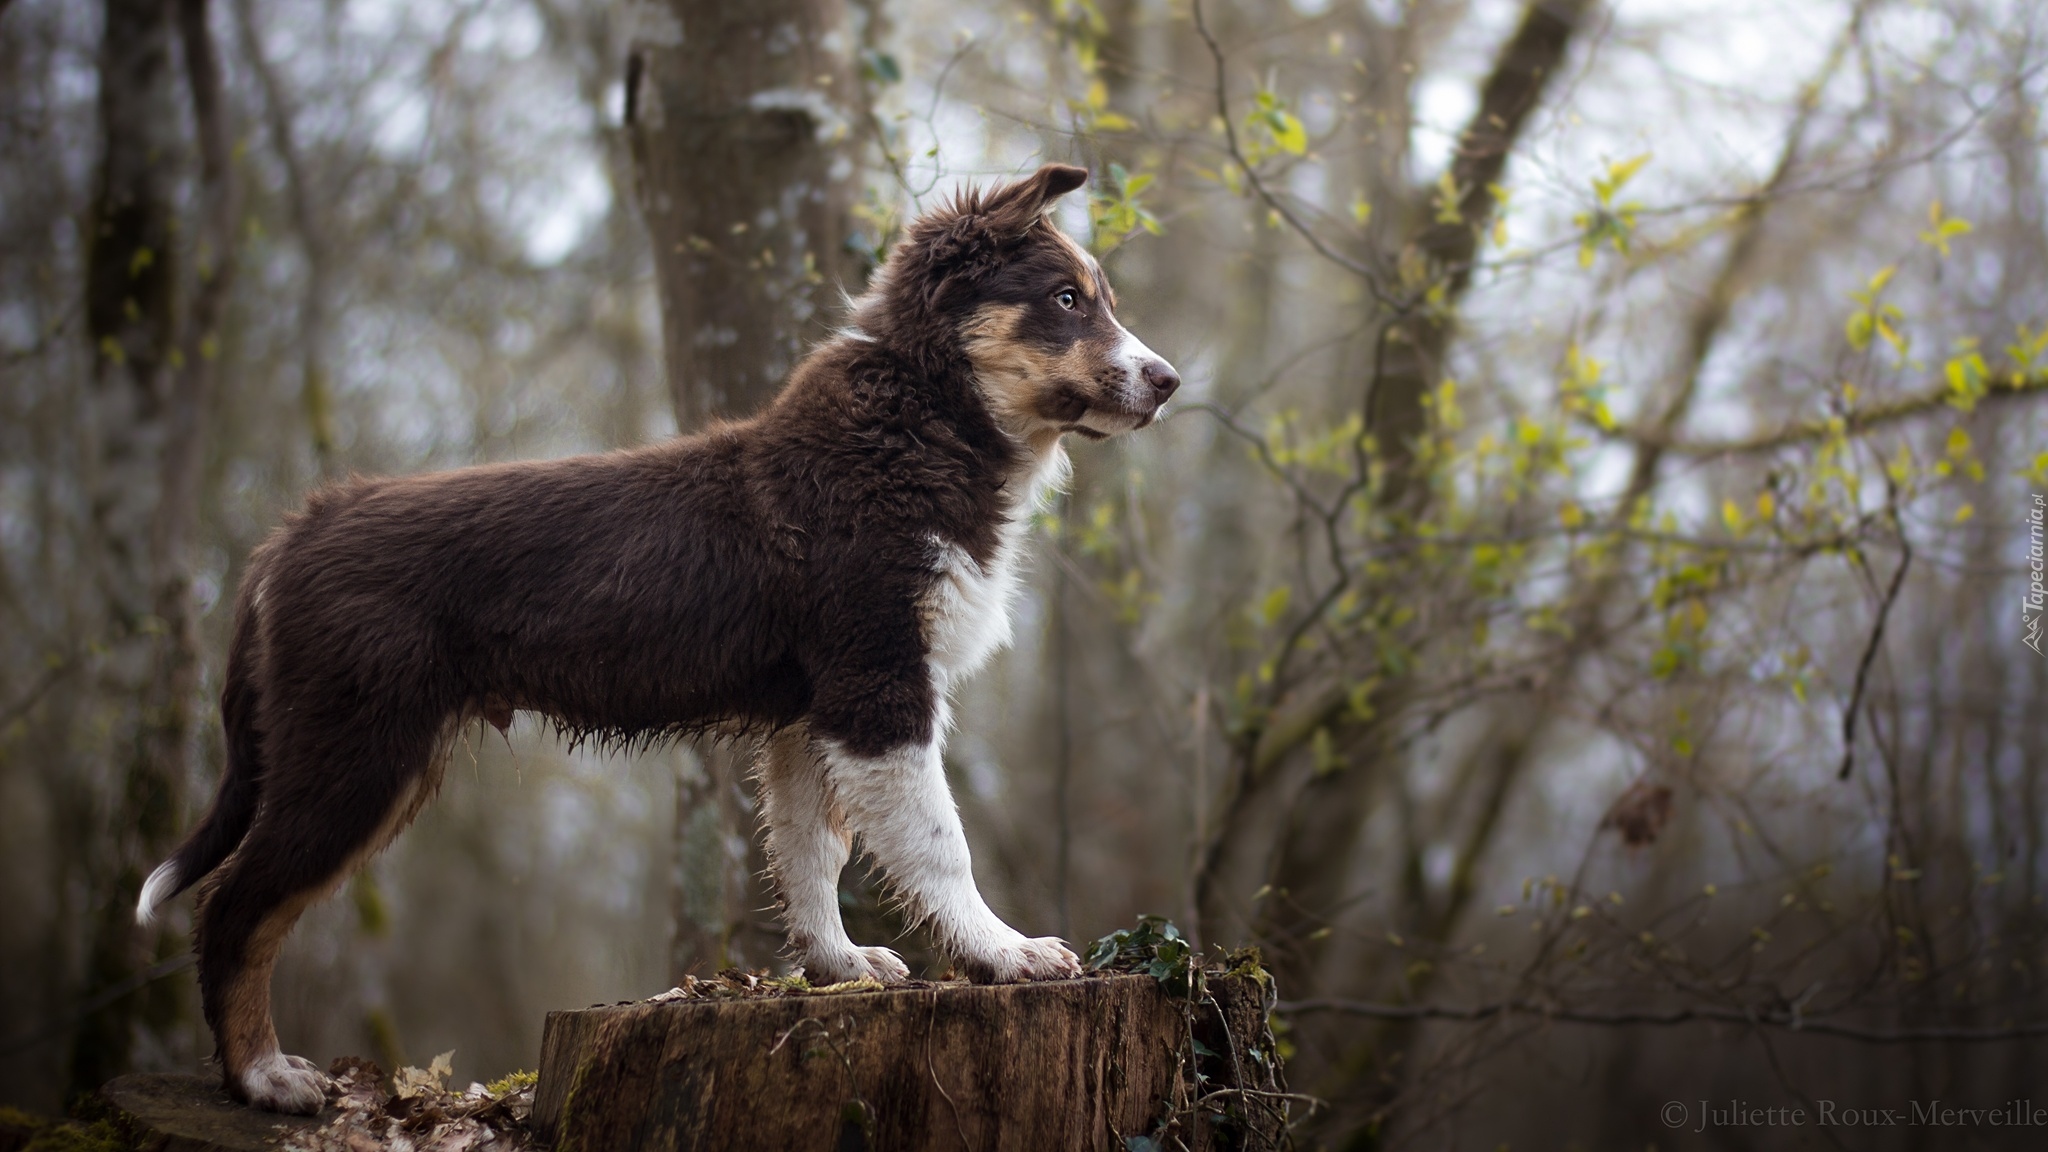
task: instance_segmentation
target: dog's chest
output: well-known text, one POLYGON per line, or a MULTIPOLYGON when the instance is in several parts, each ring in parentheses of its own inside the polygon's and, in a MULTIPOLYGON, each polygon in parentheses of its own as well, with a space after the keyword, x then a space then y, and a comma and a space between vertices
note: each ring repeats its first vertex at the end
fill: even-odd
POLYGON ((1010 609, 1019 581, 1019 555, 1022 532, 1005 525, 1003 542, 985 567, 957 544, 934 542, 938 545, 937 577, 922 605, 930 663, 950 681, 970 675, 1012 639, 1010 609))
POLYGON ((1021 582, 1022 557, 1033 511, 1038 507, 1040 494, 1063 474, 1064 455, 1037 467, 1003 517, 997 546, 986 564, 979 563, 960 545, 934 537, 934 582, 921 604, 929 662, 948 681, 955 681, 974 672, 1012 639, 1011 606, 1021 582))

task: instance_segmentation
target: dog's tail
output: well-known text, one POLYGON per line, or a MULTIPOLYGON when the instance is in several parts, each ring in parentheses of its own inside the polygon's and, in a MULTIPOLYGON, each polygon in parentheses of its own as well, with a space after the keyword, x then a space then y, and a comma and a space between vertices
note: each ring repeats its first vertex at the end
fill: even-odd
POLYGON ((138 924, 150 924, 161 906, 216 870, 244 839, 257 811, 262 773, 260 738, 256 715, 259 696, 256 680, 260 638, 259 619, 263 563, 260 551, 246 574, 236 610, 236 623, 226 668, 221 703, 226 749, 225 769, 209 811, 171 856, 151 873, 142 887, 136 913, 138 924))

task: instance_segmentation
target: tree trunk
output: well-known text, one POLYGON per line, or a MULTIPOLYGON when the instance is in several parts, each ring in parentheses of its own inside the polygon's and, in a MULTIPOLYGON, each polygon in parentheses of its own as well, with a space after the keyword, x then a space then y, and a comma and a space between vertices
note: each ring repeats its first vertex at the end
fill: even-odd
MULTIPOLYGON (((1243 977, 1214 977, 1207 983, 1214 1006, 1179 1002, 1147 975, 1002 986, 936 985, 881 992, 676 1000, 549 1014, 532 1121, 537 1138, 559 1150, 716 1149, 722 1152, 887 1149, 897 1152, 1017 1149, 1126 1149, 1125 1137, 1150 1135, 1170 1112, 1189 1105, 1190 1068, 1200 1068, 1206 1094, 1228 1089, 1275 1090, 1260 987, 1243 977)), ((1277 1148, 1283 1121, 1275 1099, 1222 1092, 1238 1110, 1231 1120, 1197 1122, 1184 1110, 1176 1135, 1191 1148, 1277 1148)))
MULTIPOLYGON (((99 61, 101 156, 92 215, 84 308, 93 357, 89 439, 94 573, 105 608, 102 692, 113 714, 111 750, 119 764, 96 819, 110 830, 90 866, 90 924, 84 980, 88 990, 119 985, 171 943, 135 927, 132 910, 145 873, 172 848, 185 788, 184 741, 166 736, 184 723, 155 684, 180 642, 160 616, 166 527, 160 520, 167 444, 177 433, 172 381, 178 350, 176 244, 172 186, 181 145, 172 59, 173 5, 167 0, 107 0, 99 61)), ((161 984, 118 999, 81 1022, 71 1053, 72 1091, 89 1091, 128 1065, 138 1029, 163 1030, 181 1013, 173 991, 161 984)))
POLYGON ((1481 86, 1478 107, 1462 132, 1448 172, 1459 199, 1455 206, 1436 204, 1437 193, 1427 193, 1413 211, 1420 228, 1407 241, 1426 260, 1442 289, 1440 307, 1423 307, 1398 320, 1388 341, 1386 362, 1374 387, 1365 416, 1387 466, 1386 502, 1403 510, 1425 498, 1412 474, 1413 443, 1426 429, 1424 399, 1442 378, 1444 356, 1455 329, 1454 310, 1470 284, 1478 247, 1497 207, 1494 194, 1515 145, 1563 60, 1593 0, 1533 0, 1481 86))
POLYGON ((762 0, 744 5, 687 0, 644 6, 627 75, 629 128, 638 176, 638 197, 655 249, 668 377, 680 428, 688 430, 716 417, 747 414, 774 395, 809 342, 828 333, 841 289, 856 290, 860 264, 846 244, 859 183, 855 139, 857 92, 841 0, 762 0))
MULTIPOLYGON (((828 333, 841 291, 857 291, 861 265, 847 245, 859 182, 855 132, 858 92, 842 0, 759 0, 745 5, 694 0, 641 5, 626 77, 626 121, 636 169, 638 199, 654 247, 669 387, 679 428, 689 432, 717 418, 750 414, 772 398, 808 344, 828 333)), ((746 753, 703 740, 697 749, 702 770, 681 773, 677 793, 674 976, 770 959, 778 945, 775 930, 754 913, 772 903, 759 878, 764 869, 745 786, 746 753)))

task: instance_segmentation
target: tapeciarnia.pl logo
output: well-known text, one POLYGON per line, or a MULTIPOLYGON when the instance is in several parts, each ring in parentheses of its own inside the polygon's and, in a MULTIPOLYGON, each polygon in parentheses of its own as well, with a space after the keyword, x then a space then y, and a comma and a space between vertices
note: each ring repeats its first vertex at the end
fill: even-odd
POLYGON ((2022 610, 2023 642, 2039 655, 2045 655, 2043 644, 2043 626, 2048 617, 2048 579, 2043 578, 2048 572, 2048 554, 2044 554, 2044 515, 2048 515, 2048 506, 2044 506, 2044 494, 2032 493, 2028 518, 2029 532, 2028 564, 2030 579, 2022 610))

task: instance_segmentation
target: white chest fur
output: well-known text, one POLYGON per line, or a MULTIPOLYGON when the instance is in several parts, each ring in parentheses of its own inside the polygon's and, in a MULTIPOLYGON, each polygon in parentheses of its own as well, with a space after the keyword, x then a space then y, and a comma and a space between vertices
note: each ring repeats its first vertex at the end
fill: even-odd
POLYGON ((1021 577, 1021 563, 1032 514, 1039 509, 1043 496, 1065 482, 1069 468, 1065 452, 1055 444, 1045 456, 1035 461, 1015 487, 1015 496, 998 528, 998 545, 985 566, 955 542, 934 538, 934 568, 937 578, 922 603, 928 659, 940 681, 941 691, 980 668, 996 652, 1012 641, 1011 608, 1021 577))

